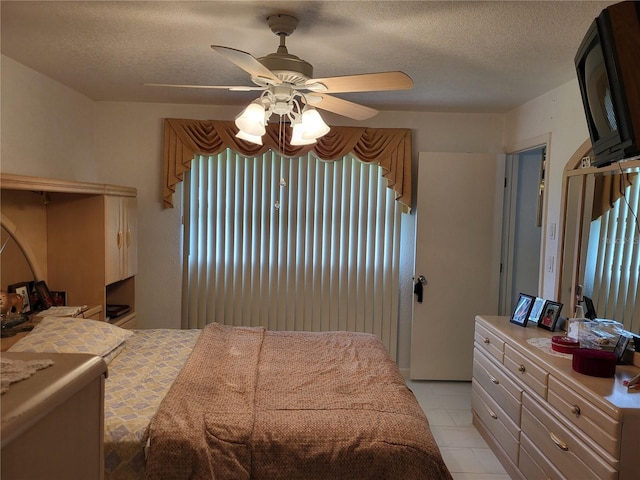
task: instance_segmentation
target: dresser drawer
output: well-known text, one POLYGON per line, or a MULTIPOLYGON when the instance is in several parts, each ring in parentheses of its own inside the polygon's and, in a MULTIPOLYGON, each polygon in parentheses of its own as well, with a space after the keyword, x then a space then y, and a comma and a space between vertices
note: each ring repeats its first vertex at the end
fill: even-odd
POLYGON ((565 385, 552 376, 549 377, 548 402, 559 411, 562 417, 577 427, 596 442, 605 450, 615 458, 619 458, 619 439, 621 431, 621 424, 565 385))
POLYGON ((518 460, 520 429, 482 388, 475 380, 472 383, 472 396, 471 401, 472 409, 512 461, 517 466, 518 460))
POLYGON ((478 349, 476 348, 474 352, 473 369, 473 378, 501 407, 516 425, 520 425, 520 413, 522 390, 516 383, 509 378, 503 366, 498 366, 478 349))
POLYGON ((529 439, 526 434, 521 434, 521 440, 519 458, 519 470, 527 480, 565 480, 565 477, 558 471, 529 439))
POLYGON ((537 365, 523 355, 507 344, 505 346, 504 365, 515 377, 523 382, 545 400, 547 394, 548 372, 537 365))
POLYGON ((480 324, 476 322, 475 327, 474 339, 476 343, 476 347, 497 360, 501 363, 503 362, 504 349, 505 343, 502 339, 488 330, 480 324))
POLYGON ((593 480, 617 480, 617 473, 616 468, 604 460, 596 451, 585 444, 548 412, 539 405, 539 401, 525 392, 523 398, 522 420, 521 425, 523 436, 525 435, 537 446, 544 456, 568 479, 593 480))

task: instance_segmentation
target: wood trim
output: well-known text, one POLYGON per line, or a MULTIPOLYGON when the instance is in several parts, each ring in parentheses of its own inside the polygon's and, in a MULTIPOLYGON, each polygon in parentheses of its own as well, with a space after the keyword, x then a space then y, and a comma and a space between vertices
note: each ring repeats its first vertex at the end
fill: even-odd
POLYGON ((136 197, 138 189, 131 187, 104 184, 37 177, 27 176, 5 173, 0 173, 0 187, 3 189, 69 193, 98 194, 128 196, 136 197))

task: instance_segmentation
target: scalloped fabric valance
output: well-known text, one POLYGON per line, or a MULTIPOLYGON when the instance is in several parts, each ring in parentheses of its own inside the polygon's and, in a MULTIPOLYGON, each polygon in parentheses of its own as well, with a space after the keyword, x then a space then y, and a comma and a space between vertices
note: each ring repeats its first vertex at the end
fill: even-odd
POLYGON ((196 154, 209 155, 217 154, 228 148, 248 157, 255 157, 270 149, 289 157, 298 157, 312 151, 321 159, 327 161, 336 161, 350 152, 362 161, 379 163, 382 167, 384 176, 387 180, 387 186, 395 192, 396 198, 404 207, 404 211, 410 211, 412 194, 411 189, 411 129, 348 127, 332 126, 330 132, 312 145, 294 146, 289 145, 291 128, 281 128, 279 124, 269 124, 262 145, 256 145, 236 138, 237 128, 233 121, 197 120, 184 119, 164 119, 164 151, 163 208, 173 208, 173 196, 177 184, 183 181, 184 172, 191 168, 191 162, 196 154), (282 152, 282 142, 279 135, 280 131, 284 132, 284 143, 286 152, 282 152))

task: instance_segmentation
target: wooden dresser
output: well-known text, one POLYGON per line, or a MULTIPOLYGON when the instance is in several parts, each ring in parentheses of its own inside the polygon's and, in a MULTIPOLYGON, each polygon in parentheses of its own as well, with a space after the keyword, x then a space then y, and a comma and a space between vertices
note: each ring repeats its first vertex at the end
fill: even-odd
POLYGON ((18 360, 51 359, 55 364, 35 372, 30 378, 11 384, 9 390, 1 396, 2 407, 0 436, 1 440, 1 478, 38 480, 53 479, 77 480, 102 479, 104 475, 104 457, 103 448, 104 426, 104 380, 108 367, 100 357, 84 354, 27 353, 3 353, 2 358, 18 360))
POLYGON ((473 422, 511 476, 517 479, 532 479, 629 480, 639 478, 640 404, 640 390, 628 390, 622 383, 640 372, 640 367, 618 364, 614 378, 598 378, 577 373, 572 368, 572 359, 552 355, 526 340, 536 338, 549 338, 559 333, 552 333, 532 325, 525 328, 509 322, 509 317, 477 316, 475 326, 472 395, 473 422))

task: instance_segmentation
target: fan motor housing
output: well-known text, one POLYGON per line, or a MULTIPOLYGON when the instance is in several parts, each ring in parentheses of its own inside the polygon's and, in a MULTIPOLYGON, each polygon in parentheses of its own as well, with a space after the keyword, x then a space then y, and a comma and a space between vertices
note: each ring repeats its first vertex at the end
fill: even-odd
POLYGON ((294 84, 304 83, 308 79, 313 77, 313 66, 309 63, 296 56, 288 54, 284 55, 275 53, 257 59, 260 63, 273 72, 284 81, 294 84))

